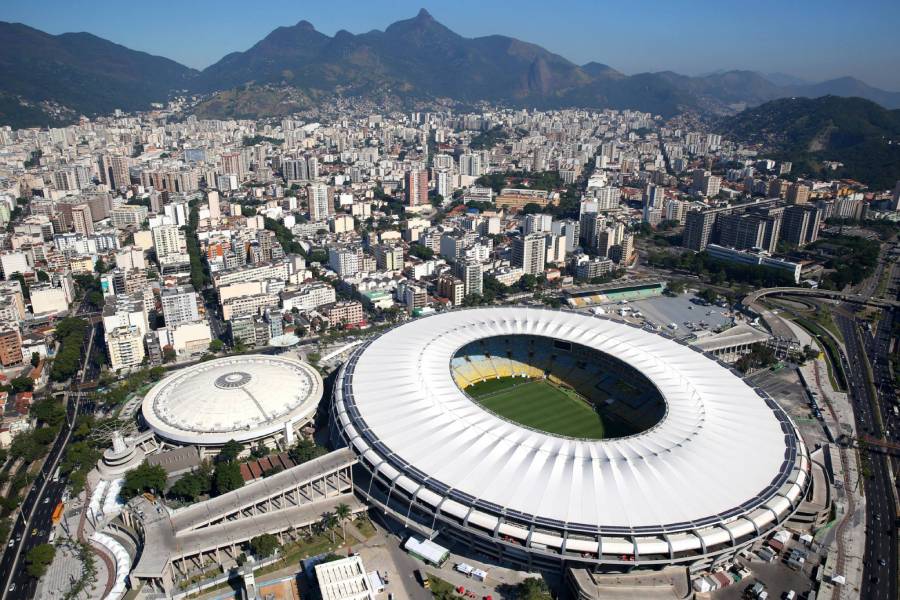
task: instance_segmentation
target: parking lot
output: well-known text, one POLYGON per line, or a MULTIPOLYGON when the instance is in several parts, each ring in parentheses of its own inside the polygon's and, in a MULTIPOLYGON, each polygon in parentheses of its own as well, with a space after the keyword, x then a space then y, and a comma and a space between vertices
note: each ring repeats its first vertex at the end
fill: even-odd
POLYGON ((697 302, 693 294, 683 294, 676 297, 661 296, 654 298, 630 302, 626 305, 606 305, 602 307, 609 312, 616 312, 621 308, 628 305, 632 310, 640 312, 646 322, 657 326, 680 338, 688 337, 704 330, 713 331, 731 325, 733 320, 729 309, 716 306, 705 306, 697 302), (672 328, 673 323, 678 329, 672 328))
POLYGON ((814 417, 808 402, 808 397, 805 392, 796 370, 792 368, 784 368, 774 372, 767 369, 747 378, 748 382, 758 386, 770 394, 789 415, 799 428, 802 436, 808 447, 814 448, 818 445, 828 443, 822 422, 814 417))
POLYGON ((812 565, 808 566, 801 571, 795 571, 779 560, 770 563, 766 563, 758 560, 748 561, 739 558, 738 562, 750 570, 753 575, 736 584, 712 593, 710 597, 716 600, 737 600, 748 597, 744 593, 757 582, 762 582, 765 586, 771 600, 779 600, 784 597, 789 590, 794 590, 798 597, 812 589, 812 565))

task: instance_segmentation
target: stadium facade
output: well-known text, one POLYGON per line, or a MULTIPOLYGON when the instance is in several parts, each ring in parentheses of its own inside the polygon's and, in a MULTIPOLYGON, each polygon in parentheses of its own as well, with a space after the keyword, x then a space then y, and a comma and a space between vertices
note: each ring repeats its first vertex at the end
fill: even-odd
POLYGON ((360 347, 342 367, 335 384, 332 408, 332 436, 359 456, 354 488, 365 500, 421 533, 449 536, 477 552, 524 569, 557 570, 568 567, 602 570, 683 565, 698 569, 727 559, 790 519, 806 496, 810 483, 810 456, 795 426, 777 403, 762 390, 753 388, 727 366, 677 340, 616 321, 573 312, 521 307, 496 307, 442 313, 403 324, 360 347), (484 408, 464 391, 469 384, 500 377, 545 378, 575 389, 620 425, 618 437, 583 439, 550 434, 520 424, 484 408))

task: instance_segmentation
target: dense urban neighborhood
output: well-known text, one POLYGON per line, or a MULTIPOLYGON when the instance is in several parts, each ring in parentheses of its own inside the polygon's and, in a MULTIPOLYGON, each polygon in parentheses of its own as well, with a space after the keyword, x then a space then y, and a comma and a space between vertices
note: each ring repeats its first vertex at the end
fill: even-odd
MULTIPOLYGON (((626 598, 898 598, 900 326, 900 172, 880 165, 899 142, 881 107, 861 98, 774 99, 733 117, 704 118, 698 106, 682 111, 540 105, 351 93, 297 100, 287 112, 223 115, 222 105, 242 90, 177 91, 151 106, 78 114, 45 101, 40 110, 59 113, 47 127, 0 128, 0 598, 320 598, 324 600, 626 598), (883 128, 851 146, 808 145, 809 127, 858 128, 862 112, 883 128), (860 153, 892 136, 892 143, 868 160, 860 153)), ((294 95, 271 82, 249 93, 294 95)), ((428 14, 403 27, 435 27, 428 14)), ((236 57, 228 74, 248 67, 236 57)))

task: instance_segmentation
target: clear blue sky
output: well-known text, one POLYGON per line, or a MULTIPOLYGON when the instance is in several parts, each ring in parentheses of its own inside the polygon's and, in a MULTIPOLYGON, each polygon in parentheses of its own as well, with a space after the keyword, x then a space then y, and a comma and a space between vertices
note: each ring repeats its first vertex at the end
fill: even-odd
POLYGON ((441 2, 397 0, 339 0, 330 2, 299 0, 153 0, 1 0, 0 20, 17 21, 55 34, 70 31, 87 31, 126 46, 171 58, 194 68, 204 68, 231 51, 245 50, 276 27, 305 19, 330 36, 341 28, 355 33, 384 28, 394 21, 413 16, 423 6, 439 21, 467 38, 498 33, 537 43, 580 64, 595 59, 627 73, 670 70, 690 75, 731 68, 787 73, 814 81, 850 74, 882 88, 900 91, 900 0, 758 0, 749 3, 732 0, 519 0, 515 2, 483 0, 445 0, 441 2))

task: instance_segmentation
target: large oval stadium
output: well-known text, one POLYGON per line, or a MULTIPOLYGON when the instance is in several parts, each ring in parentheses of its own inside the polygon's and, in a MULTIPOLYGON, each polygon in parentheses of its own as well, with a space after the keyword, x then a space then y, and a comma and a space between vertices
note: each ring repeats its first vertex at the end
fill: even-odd
POLYGON ((362 472, 355 485, 360 494, 407 525, 427 533, 449 535, 476 551, 525 568, 552 569, 561 565, 658 566, 674 564, 702 565, 731 555, 787 520, 796 510, 809 485, 809 455, 794 425, 774 400, 722 364, 681 342, 623 323, 578 313, 525 307, 499 307, 448 312, 412 321, 393 329, 359 348, 341 369, 334 389, 333 432, 358 455, 362 472))

